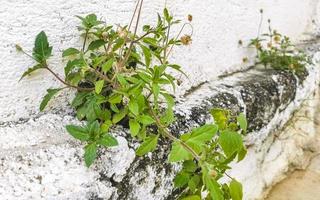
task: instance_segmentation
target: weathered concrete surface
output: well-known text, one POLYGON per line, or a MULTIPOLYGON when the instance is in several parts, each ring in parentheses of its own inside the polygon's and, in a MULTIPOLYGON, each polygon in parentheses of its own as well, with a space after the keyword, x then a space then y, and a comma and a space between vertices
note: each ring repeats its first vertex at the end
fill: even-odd
MULTIPOLYGON (((320 108, 319 90, 315 96, 305 101, 302 109, 295 113, 293 117, 288 124, 288 125, 278 136, 277 140, 280 145, 283 152, 290 151, 286 149, 292 149, 291 152, 295 152, 295 155, 291 153, 292 154, 284 153, 288 156, 294 156, 293 162, 288 164, 280 174, 283 174, 273 183, 280 182, 265 192, 266 200, 318 200, 320 193, 320 108)), ((279 159, 274 159, 272 164, 276 166, 279 163, 279 159)))
MULTIPOLYGON (((78 143, 67 134, 64 128, 64 124, 77 123, 73 112, 68 105, 71 97, 64 92, 49 105, 53 110, 38 114, 38 105, 48 88, 60 85, 46 72, 40 72, 24 81, 18 83, 19 76, 34 63, 15 51, 14 44, 19 43, 27 50, 32 50, 35 35, 42 30, 46 31, 50 41, 54 47, 54 56, 49 62, 53 69, 62 75, 61 51, 71 46, 80 46, 81 40, 76 29, 79 22, 73 15, 96 13, 108 22, 124 24, 129 21, 135 0, 111 0, 103 1, 57 0, 53 1, 33 0, 1 0, 0 13, 0 139, 0 199, 153 199, 173 199, 175 194, 172 190, 172 178, 178 166, 167 165, 166 159, 168 146, 143 159, 134 157, 134 149, 137 145, 134 140, 127 142, 127 130, 119 127, 114 132, 120 143, 119 147, 101 151, 98 162, 90 169, 84 168, 82 156, 82 144, 78 143)), ((258 70, 249 71, 246 75, 239 73, 234 76, 221 79, 216 78, 224 72, 231 72, 248 67, 240 62, 244 56, 252 55, 249 49, 239 47, 237 41, 241 38, 244 42, 256 36, 259 22, 259 9, 263 7, 266 17, 270 17, 275 28, 298 40, 306 32, 312 31, 312 25, 320 24, 320 7, 319 0, 282 0, 274 1, 264 0, 260 1, 252 0, 214 0, 179 0, 168 1, 168 5, 178 18, 183 19, 190 12, 194 17, 194 27, 193 44, 185 48, 177 48, 172 58, 182 65, 189 76, 190 80, 184 80, 177 94, 181 95, 193 87, 208 81, 196 90, 185 93, 185 99, 181 98, 177 110, 178 124, 171 126, 176 135, 210 120, 206 112, 210 107, 219 106, 230 108, 235 112, 242 111, 247 112, 252 132, 245 138, 250 150, 247 159, 235 167, 231 173, 244 183, 245 199, 255 199, 261 197, 266 188, 278 181, 289 168, 293 161, 301 162, 296 157, 303 154, 303 143, 298 146, 290 140, 281 143, 272 136, 273 131, 283 126, 291 117, 292 113, 302 105, 303 100, 311 95, 318 83, 319 74, 317 66, 309 66, 310 73, 302 85, 298 85, 298 79, 288 73, 262 72, 258 70), (273 165, 275 159, 277 164, 273 165)), ((161 11, 164 1, 159 0, 146 1, 143 16, 144 22, 152 22, 155 17, 151 14, 161 11)), ((307 135, 307 141, 314 137, 307 135)))
POLYGON ((302 200, 300 199, 307 200, 318 200, 320 193, 320 182, 319 163, 320 159, 317 156, 310 164, 317 163, 316 169, 318 172, 312 169, 308 168, 305 170, 299 170, 295 171, 291 174, 288 174, 288 178, 285 179, 278 184, 274 186, 266 200, 302 200))
MULTIPOLYGON (((74 141, 64 130, 64 125, 70 123, 77 123, 74 119, 72 112, 65 110, 55 110, 53 114, 45 113, 31 119, 21 120, 17 122, 5 122, 1 124, 0 133, 0 195, 2 199, 143 199, 174 199, 176 192, 172 190, 172 179, 179 166, 170 166, 166 161, 169 147, 166 141, 162 141, 162 148, 144 158, 136 158, 134 153, 137 143, 131 140, 127 141, 128 130, 118 127, 112 133, 118 138, 120 145, 114 149, 102 150, 99 154, 99 158, 92 168, 88 169, 84 167, 82 156, 83 152, 81 144, 74 141)), ((294 145, 290 148, 291 140, 288 142, 289 146, 282 146, 273 134, 274 130, 282 127, 291 117, 292 113, 300 107, 305 99, 312 95, 318 85, 319 69, 316 65, 308 66, 309 73, 303 80, 291 75, 287 72, 268 71, 256 69, 251 70, 246 73, 239 73, 217 80, 213 83, 206 83, 186 96, 185 100, 179 102, 176 111, 178 118, 177 123, 171 127, 175 134, 179 134, 193 127, 198 126, 209 120, 208 111, 211 107, 223 107, 228 108, 235 112, 243 112, 248 113, 251 133, 246 137, 246 142, 249 147, 249 152, 246 159, 229 172, 244 183, 245 199, 257 199, 263 195, 266 187, 273 185, 275 180, 278 180, 289 167, 299 153, 294 145), (275 159, 278 163, 274 166, 275 159)), ((315 62, 318 57, 318 53, 314 57, 315 62)), ((307 137, 308 141, 312 137, 307 137)))
MULTIPOLYGON (((32 60, 16 52, 14 44, 19 43, 28 52, 32 50, 35 36, 42 30, 46 32, 50 42, 53 46, 53 56, 49 61, 49 65, 62 76, 64 63, 61 58, 61 51, 72 46, 80 47, 82 42, 76 27, 80 21, 74 16, 95 13, 108 23, 124 25, 130 21, 136 0, 105 0, 101 1, 95 0, 51 0, 47 1, 41 0, 1 0, 0 13, 0 102, 0 121, 17 121, 21 118, 27 118, 35 116, 38 111, 38 106, 48 87, 59 87, 60 83, 46 71, 36 73, 31 77, 21 82, 18 81, 23 72, 34 64, 32 60)), ((312 32, 313 22, 318 23, 320 18, 320 9, 319 0, 258 0, 179 0, 167 1, 168 7, 178 19, 186 19, 187 14, 192 14, 194 31, 192 45, 175 49, 172 59, 182 66, 190 78, 186 79, 182 76, 183 82, 176 94, 181 95, 191 87, 195 86, 204 81, 212 80, 222 73, 244 69, 248 66, 242 63, 242 57, 253 56, 253 51, 247 48, 238 46, 238 40, 242 39, 245 44, 251 38, 256 37, 259 24, 259 9, 264 9, 265 16, 262 30, 267 30, 266 19, 270 18, 275 29, 295 39, 302 39, 304 33, 312 32)), ((145 0, 144 9, 142 15, 143 23, 153 23, 156 19, 156 13, 162 11, 165 0, 145 0)), ((59 106, 64 110, 66 103, 55 103, 55 106, 59 106)), ((60 102, 68 102, 66 97, 60 102)), ((191 32, 188 26, 185 33, 191 32)), ((178 31, 180 25, 174 31, 178 31)))

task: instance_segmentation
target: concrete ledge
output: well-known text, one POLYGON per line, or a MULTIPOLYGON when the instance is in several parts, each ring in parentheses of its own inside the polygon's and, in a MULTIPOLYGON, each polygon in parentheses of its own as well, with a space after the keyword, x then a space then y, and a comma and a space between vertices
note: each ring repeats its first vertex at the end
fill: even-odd
MULTIPOLYGON (((127 137, 128 129, 121 127, 116 127, 113 133, 119 141, 119 147, 100 151, 98 160, 92 168, 88 169, 84 166, 82 158, 83 152, 81 144, 76 142, 66 133, 64 126, 69 123, 78 123, 70 113, 66 116, 62 113, 52 114, 48 113, 26 121, 1 123, 0 130, 0 196, 4 199, 142 199, 173 199, 179 191, 173 191, 172 180, 179 166, 172 166, 166 162, 170 146, 168 142, 161 140, 162 148, 143 158, 135 157, 134 150, 138 144, 127 137)), ((288 72, 281 72, 272 70, 252 69, 244 73, 238 73, 202 85, 185 96, 185 100, 180 100, 176 110, 177 122, 171 126, 173 133, 179 134, 211 120, 208 115, 208 110, 213 107, 221 107, 230 109, 234 112, 245 112, 249 120, 249 128, 250 132, 245 139, 249 149, 247 158, 229 173, 243 181, 245 192, 245 199, 258 199, 264 194, 265 188, 270 186, 285 170, 295 157, 284 157, 280 165, 271 172, 265 169, 263 163, 269 163, 273 160, 272 156, 281 157, 283 151, 277 151, 284 146, 276 147, 277 143, 274 137, 274 133, 284 127, 294 112, 300 108, 304 100, 311 97, 318 87, 319 71, 318 66, 308 66, 308 75, 299 78, 288 72)), ((314 54, 314 61, 318 58, 318 54, 314 54)))

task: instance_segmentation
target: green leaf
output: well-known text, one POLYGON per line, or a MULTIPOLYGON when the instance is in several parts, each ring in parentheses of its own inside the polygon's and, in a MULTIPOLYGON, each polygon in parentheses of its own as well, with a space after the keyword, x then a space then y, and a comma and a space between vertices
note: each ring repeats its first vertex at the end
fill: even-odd
POLYGON ((47 38, 47 37, 44 31, 42 31, 36 36, 35 45, 35 46, 33 50, 33 56, 37 62, 38 61, 40 63, 44 63, 46 60, 47 59, 51 56, 52 48, 49 44, 47 38))
POLYGON ((215 125, 211 125, 207 124, 197 128, 193 129, 190 136, 186 142, 189 143, 193 143, 197 145, 201 145, 206 142, 212 140, 213 136, 217 133, 218 129, 219 128, 215 125))
POLYGON ((240 150, 243 146, 242 136, 236 132, 228 131, 222 131, 218 140, 218 141, 220 145, 227 157, 229 157, 240 150))
POLYGON ((174 98, 169 94, 165 93, 161 93, 162 95, 166 100, 168 107, 168 108, 172 108, 175 104, 174 98))
POLYGON ((139 106, 137 102, 134 98, 131 98, 131 99, 128 105, 129 109, 133 114, 137 116, 138 114, 139 116, 139 106))
POLYGON ((140 129, 141 128, 139 123, 135 120, 134 119, 130 119, 129 121, 129 125, 132 138, 133 137, 134 137, 139 133, 140 129))
POLYGON ((116 146, 118 145, 118 141, 115 139, 117 138, 115 138, 109 134, 105 134, 99 141, 99 145, 100 144, 106 147, 111 147, 116 146))
POLYGON ((145 59, 145 63, 147 67, 149 67, 151 62, 152 55, 150 51, 150 49, 143 45, 140 45, 144 55, 145 59))
POLYGON ((75 108, 79 106, 84 103, 84 102, 86 98, 86 97, 90 95, 88 92, 78 92, 73 100, 71 104, 73 108, 74 107, 75 108))
POLYGON ((67 125, 66 128, 67 132, 75 138, 81 141, 87 141, 89 138, 90 137, 89 134, 85 128, 73 125, 67 125))
POLYGON ((157 102, 159 94, 160 94, 160 86, 157 84, 153 83, 152 86, 152 91, 156 102, 157 102))
POLYGON ((174 185, 176 188, 180 188, 186 185, 189 181, 190 177, 189 173, 181 172, 180 173, 176 175, 173 181, 174 181, 174 185))
POLYGON ((59 88, 57 89, 49 89, 48 88, 47 93, 44 97, 40 105, 40 111, 43 111, 46 106, 52 97, 56 94, 61 90, 64 88, 59 88))
POLYGON ((189 189, 194 193, 196 190, 200 182, 200 177, 197 175, 195 175, 189 180, 188 185, 189 189))
POLYGON ((143 42, 153 46, 157 46, 157 40, 154 38, 149 37, 145 37, 144 39, 143 37, 143 42))
POLYGON ((138 156, 142 156, 149 152, 151 152, 155 150, 158 142, 159 135, 157 135, 151 134, 150 136, 145 139, 145 140, 139 147, 136 151, 136 153, 138 156))
MULTIPOLYGON (((112 125, 112 124, 111 120, 106 120, 101 126, 101 132, 104 133, 109 131, 109 129, 112 125)), ((110 111, 109 110, 108 115, 110 115, 110 111)))
POLYGON ((245 134, 247 131, 247 123, 246 116, 242 113, 241 112, 237 118, 237 121, 240 127, 244 132, 245 134))
POLYGON ((96 40, 92 42, 91 42, 88 47, 88 50, 93 50, 97 49, 102 46, 106 43, 104 40, 96 40))
POLYGON ((243 196, 242 187, 241 183, 237 181, 234 178, 230 183, 229 190, 230 188, 230 193, 232 200, 242 200, 243 196))
POLYGON ((39 65, 36 65, 30 68, 28 68, 28 70, 24 72, 20 79, 18 80, 20 81, 26 76, 31 74, 33 72, 39 69, 43 68, 42 65, 38 64, 39 65))
POLYGON ((182 146, 181 143, 176 141, 172 144, 172 148, 169 155, 169 162, 177 162, 187 160, 191 160, 193 158, 191 153, 182 146))
POLYGON ((74 48, 69 48, 65 50, 64 49, 62 56, 63 57, 74 55, 81 53, 80 52, 80 51, 74 48))
POLYGON ((153 124, 155 121, 151 116, 147 115, 141 115, 143 116, 139 117, 139 120, 142 124, 147 125, 153 124))
POLYGON ((104 80, 100 80, 96 82, 95 83, 95 92, 98 94, 100 94, 103 88, 104 84, 104 80))
POLYGON ((116 104, 121 102, 122 100, 122 95, 118 94, 113 94, 109 97, 108 101, 113 104, 116 104))
POLYGON ((125 109, 122 110, 118 113, 114 114, 113 117, 112 122, 115 124, 122 120, 126 115, 127 114, 127 110, 125 109))
POLYGON ((139 77, 145 82, 147 83, 151 82, 152 78, 151 76, 147 74, 142 72, 138 72, 139 77))
POLYGON ((84 157, 86 166, 89 167, 92 165, 97 156, 97 147, 96 143, 90 143, 92 144, 88 144, 85 148, 85 152, 84 157))
POLYGON ((102 65, 102 70, 105 74, 106 73, 111 69, 114 62, 114 59, 109 59, 107 62, 102 65))
POLYGON ((65 75, 66 76, 68 76, 71 71, 75 68, 77 67, 81 67, 85 65, 85 61, 81 58, 80 59, 76 59, 71 61, 72 60, 69 60, 65 68, 64 67, 65 75))
POLYGON ((218 182, 213 178, 209 175, 205 173, 204 172, 203 177, 204 183, 207 189, 210 193, 211 198, 215 200, 224 200, 223 193, 219 186, 218 182))
POLYGON ((112 50, 113 50, 114 53, 117 49, 118 50, 121 46, 122 48, 122 46, 125 42, 123 38, 119 38, 115 41, 115 45, 114 45, 112 50))
POLYGON ((95 121, 89 122, 87 126, 89 130, 89 134, 95 136, 99 135, 100 131, 100 124, 96 119, 95 121))
POLYGON ((213 116, 214 120, 214 122, 218 125, 220 130, 222 130, 226 129, 227 125, 229 112, 228 111, 223 109, 215 108, 210 111, 212 116, 213 116))
POLYGON ((181 199, 182 200, 201 200, 201 197, 197 195, 190 195, 192 196, 188 196, 181 199))
POLYGON ((238 162, 239 162, 244 159, 247 153, 247 150, 245 146, 243 144, 243 146, 238 152, 238 162))
POLYGON ((192 160, 186 160, 188 161, 184 161, 183 166, 183 170, 189 172, 195 172, 198 167, 197 167, 196 163, 192 160))
POLYGON ((188 76, 185 72, 181 70, 181 66, 174 64, 169 64, 168 67, 170 67, 174 69, 182 74, 186 77, 188 78, 188 76))
POLYGON ((164 8, 164 11, 163 11, 165 19, 169 24, 171 20, 170 17, 169 13, 167 8, 164 8))

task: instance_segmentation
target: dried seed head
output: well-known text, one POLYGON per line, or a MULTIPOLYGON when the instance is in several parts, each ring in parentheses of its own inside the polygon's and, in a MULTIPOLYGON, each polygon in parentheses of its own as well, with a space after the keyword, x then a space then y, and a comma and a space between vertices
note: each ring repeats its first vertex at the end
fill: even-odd
POLYGON ((271 48, 272 46, 271 42, 270 44, 269 42, 267 45, 268 48, 271 48))
POLYGON ((256 48, 259 49, 262 47, 260 43, 261 42, 257 42, 255 45, 256 48))
POLYGON ((246 57, 245 57, 242 59, 243 63, 247 63, 248 62, 248 58, 246 57))
POLYGON ((185 35, 180 38, 180 39, 183 45, 189 45, 192 41, 192 40, 190 35, 185 35))
POLYGON ((239 46, 242 46, 243 45, 243 41, 241 40, 239 40, 238 43, 239 46))
POLYGON ((263 9, 260 9, 260 13, 262 14, 263 13, 263 9))
POLYGON ((20 52, 21 51, 23 51, 22 47, 20 45, 16 44, 15 46, 16 50, 20 52))
POLYGON ((120 38, 126 38, 128 34, 128 31, 125 29, 127 28, 119 27, 117 31, 118 34, 120 38))
POLYGON ((193 18, 193 16, 189 14, 188 17, 188 21, 191 22, 192 22, 193 18))
POLYGON ((280 38, 281 40, 280 36, 276 35, 275 37, 274 35, 274 40, 276 43, 280 42, 280 38))

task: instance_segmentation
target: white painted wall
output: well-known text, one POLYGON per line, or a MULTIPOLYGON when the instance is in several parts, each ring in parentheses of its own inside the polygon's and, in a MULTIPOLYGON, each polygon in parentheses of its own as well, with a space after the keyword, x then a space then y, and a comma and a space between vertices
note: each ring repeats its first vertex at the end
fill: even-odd
MULTIPOLYGON (((0 154, 4 159, 0 161, 0 195, 6 194, 3 199, 52 197, 60 194, 65 198, 84 198, 87 191, 95 191, 104 196, 110 195, 114 188, 106 186, 94 178, 98 176, 98 171, 85 169, 73 155, 77 153, 82 154, 81 146, 65 133, 64 125, 76 121, 70 116, 59 116, 59 114, 46 114, 40 117, 36 117, 40 101, 49 87, 56 87, 60 84, 47 71, 39 72, 23 81, 18 82, 21 74, 34 63, 27 57, 15 51, 14 45, 18 43, 27 50, 32 51, 35 35, 43 29, 47 34, 51 43, 54 47, 54 56, 50 61, 51 68, 63 75, 63 63, 61 57, 62 50, 72 46, 80 46, 80 41, 76 27, 79 21, 73 15, 84 15, 90 13, 96 13, 108 22, 124 24, 128 22, 135 4, 135 0, 83 0, 0 0, 0 150, 0 154), (37 176, 43 176, 42 183, 37 182, 37 176), (22 121, 18 122, 20 118, 28 118, 27 122, 22 121), (72 184, 70 179, 76 179, 72 184), (65 160, 68 164, 67 170, 65 160), (1 124, 10 121, 14 122, 1 124)), ((183 94, 185 90, 206 80, 214 80, 219 74, 241 69, 247 67, 241 63, 242 57, 250 55, 248 49, 238 47, 238 39, 245 41, 256 36, 259 22, 259 10, 263 7, 265 21, 270 17, 275 28, 291 37, 296 41, 305 37, 305 33, 313 32, 312 20, 317 25, 320 21, 320 9, 319 0, 178 0, 168 2, 168 7, 179 18, 184 19, 188 13, 193 15, 194 34, 192 46, 184 48, 177 48, 172 58, 183 67, 191 79, 184 81, 177 94, 183 94)), ((250 149, 247 161, 233 170, 235 175, 243 181, 247 199, 254 199, 261 196, 264 189, 280 179, 287 170, 289 165, 305 157, 303 151, 306 144, 314 140, 316 130, 311 130, 307 138, 301 138, 296 132, 289 130, 288 134, 297 134, 295 137, 273 143, 269 141, 259 148, 273 149, 269 151, 261 151, 254 148, 250 149), (255 171, 252 177, 248 171, 249 168, 255 171)), ((106 166, 108 173, 121 177, 129 166, 134 156, 133 150, 128 148, 126 141, 122 138, 120 147, 114 150, 114 157, 105 159, 112 167, 102 162, 101 166, 106 166)), ((165 0, 146 0, 142 16, 143 22, 152 22, 157 12, 161 11, 165 0)), ((62 94, 52 106, 57 106, 61 109, 68 109, 67 102, 69 96, 62 94)), ((276 119, 284 119, 283 115, 276 119)), ((266 29, 265 22, 262 29, 266 29)), ((305 93, 299 96, 304 98, 305 93)))
MULTIPOLYGON (((71 46, 80 46, 80 41, 76 27, 80 21, 73 15, 84 15, 90 13, 95 13, 109 23, 117 23, 124 24, 128 22, 132 13, 136 0, 106 0, 102 1, 94 0, 50 0, 46 1, 40 0, 0 0, 0 101, 0 121, 15 121, 21 118, 26 118, 38 112, 38 106, 47 88, 60 85, 48 72, 40 72, 21 82, 17 81, 24 71, 34 64, 29 58, 15 51, 14 44, 19 43, 27 50, 31 51, 35 36, 39 31, 45 30, 53 47, 54 57, 50 60, 50 64, 53 69, 63 75, 63 65, 61 57, 62 50, 71 46)), ((184 81, 177 94, 182 94, 187 89, 205 80, 213 79, 223 72, 236 70, 247 67, 241 64, 242 57, 249 55, 247 48, 238 48, 238 39, 245 41, 256 36, 259 22, 259 9, 263 8, 265 12, 265 22, 267 18, 271 18, 273 25, 282 32, 296 39, 302 37, 304 33, 312 30, 311 21, 316 18, 318 0, 190 0, 176 0, 168 2, 168 6, 177 18, 185 19, 188 13, 193 15, 194 34, 192 46, 184 48, 177 48, 172 58, 178 63, 182 65, 191 79, 184 81)), ((164 5, 164 0, 145 0, 142 18, 144 22, 152 22, 155 18, 157 12, 161 12, 164 5)), ((266 29, 266 22, 262 26, 266 29)), ((65 102, 65 98, 62 98, 61 102, 65 102)))

